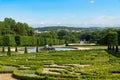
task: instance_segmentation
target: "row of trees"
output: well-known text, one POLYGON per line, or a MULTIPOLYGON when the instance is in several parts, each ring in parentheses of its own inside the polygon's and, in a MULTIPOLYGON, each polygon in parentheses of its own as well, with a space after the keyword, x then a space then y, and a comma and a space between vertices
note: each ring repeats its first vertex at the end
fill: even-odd
POLYGON ((111 49, 111 45, 112 46, 114 50, 114 46, 120 45, 120 37, 117 36, 120 36, 120 30, 110 29, 104 30, 88 31, 74 32, 70 32, 66 30, 55 31, 40 33, 35 34, 34 29, 31 27, 26 23, 16 22, 14 19, 10 18, 5 18, 4 21, 0 21, 0 45, 3 46, 33 46, 37 45, 38 46, 42 46, 47 44, 52 45, 64 44, 64 43, 68 44, 69 43, 77 43, 81 41, 82 40, 84 40, 90 42, 97 42, 98 44, 107 45, 108 45, 108 49, 111 49))
POLYGON ((13 19, 11 18, 5 18, 4 21, 0 21, 0 35, 4 35, 8 34, 19 35, 31 36, 34 35, 34 29, 31 27, 26 23, 17 22, 13 19))
POLYGON ((27 46, 37 46, 37 49, 36 49, 38 52, 38 46, 43 46, 47 44, 52 45, 58 45, 63 44, 66 42, 62 39, 60 40, 57 36, 56 38, 57 34, 53 32, 50 33, 50 37, 48 34, 41 34, 39 35, 35 34, 34 29, 31 27, 26 23, 16 22, 14 19, 10 18, 6 18, 2 21, 0 21, 0 46, 4 47, 3 48, 2 50, 3 52, 5 51, 4 48, 6 45, 8 48, 8 54, 10 54, 10 48, 11 46, 15 46, 16 48, 15 48, 17 52, 17 45, 18 46, 25 46, 25 53, 27 53, 27 46))
POLYGON ((47 44, 52 45, 60 45, 65 43, 65 41, 63 40, 48 38, 42 38, 34 36, 21 36, 7 35, 3 35, 5 36, 0 36, 0 46, 2 46, 3 50, 2 48, 3 52, 5 51, 4 48, 6 45, 8 48, 8 55, 12 54, 11 53, 10 47, 12 46, 16 47, 15 50, 17 53, 18 49, 17 51, 17 46, 25 46, 25 53, 27 53, 27 46, 36 46, 37 53, 38 51, 38 46, 42 46, 47 44))
MULTIPOLYGON (((90 42, 94 42, 99 40, 103 38, 107 31, 108 30, 100 30, 88 31, 74 32, 70 32, 66 30, 61 30, 59 31, 54 31, 43 33, 37 34, 38 37, 43 38, 48 38, 52 39, 51 38, 55 39, 64 40, 69 43, 77 43, 81 41, 82 40, 84 40, 90 42)), ((15 35, 26 36, 34 36, 35 34, 34 29, 31 27, 26 23, 16 22, 14 19, 10 18, 6 18, 2 21, 0 21, 0 36, 2 36, 8 34, 14 35, 17 36, 15 35)))
POLYGON ((10 35, 6 35, 4 36, 0 36, 0 45, 3 46, 37 46, 35 45, 42 46, 47 44, 52 45, 58 45, 63 44, 66 42, 63 40, 48 38, 43 38, 32 36, 18 36, 10 35))
POLYGON ((108 50, 112 50, 118 52, 118 48, 119 42, 120 41, 119 36, 120 34, 118 33, 119 31, 118 32, 114 31, 112 31, 108 32, 108 33, 105 37, 100 40, 100 44, 105 45, 106 45, 108 46, 108 50))
POLYGON ((95 32, 90 31, 78 32, 70 32, 65 30, 61 30, 59 31, 55 31, 40 33, 36 35, 42 38, 53 38, 67 41, 69 43, 78 43, 82 40, 84 40, 90 42, 96 42, 102 38, 102 36, 103 38, 106 33, 107 35, 106 30, 98 31, 93 31, 95 32))

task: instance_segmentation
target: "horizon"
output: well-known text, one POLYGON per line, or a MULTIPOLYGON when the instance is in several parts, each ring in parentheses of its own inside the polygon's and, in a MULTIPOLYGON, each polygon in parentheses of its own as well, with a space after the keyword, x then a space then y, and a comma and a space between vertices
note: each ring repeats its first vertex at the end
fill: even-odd
POLYGON ((33 0, 0 0, 0 11, 1 9, 0 16, 0 21, 3 21, 5 17, 9 17, 14 19, 18 22, 25 22, 29 24, 31 26, 35 28, 39 27, 52 26, 61 26, 82 27, 80 26, 85 27, 119 27, 120 25, 120 9, 119 11, 120 5, 120 0, 33 0))

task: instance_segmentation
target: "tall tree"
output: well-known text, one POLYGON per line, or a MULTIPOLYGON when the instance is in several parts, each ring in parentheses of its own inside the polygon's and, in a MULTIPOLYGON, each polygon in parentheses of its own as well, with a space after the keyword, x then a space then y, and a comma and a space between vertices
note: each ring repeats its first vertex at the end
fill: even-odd
POLYGON ((110 48, 112 47, 110 46, 113 46, 113 50, 114 50, 114 46, 116 46, 116 50, 117 52, 118 42, 118 33, 116 32, 109 32, 107 35, 107 43, 110 48))
POLYGON ((10 46, 12 46, 16 45, 15 41, 14 36, 10 35, 5 35, 3 38, 3 42, 4 46, 8 46, 8 50, 7 55, 11 55, 11 51, 10 46))
POLYGON ((27 35, 27 32, 23 23, 18 22, 16 25, 15 29, 14 29, 16 33, 16 34, 23 35, 27 35))
POLYGON ((13 31, 15 27, 16 23, 14 19, 10 18, 5 18, 4 21, 6 29, 7 27, 10 31, 10 33, 13 33, 13 31))

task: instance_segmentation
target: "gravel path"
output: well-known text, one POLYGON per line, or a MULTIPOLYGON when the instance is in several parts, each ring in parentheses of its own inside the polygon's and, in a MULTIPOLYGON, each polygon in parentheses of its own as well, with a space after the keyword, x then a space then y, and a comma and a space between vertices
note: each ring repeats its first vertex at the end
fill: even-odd
POLYGON ((12 75, 13 74, 7 73, 5 74, 0 74, 0 80, 18 80, 14 78, 13 79, 12 75))
POLYGON ((79 50, 91 50, 93 48, 89 48, 79 47, 75 47, 79 50))

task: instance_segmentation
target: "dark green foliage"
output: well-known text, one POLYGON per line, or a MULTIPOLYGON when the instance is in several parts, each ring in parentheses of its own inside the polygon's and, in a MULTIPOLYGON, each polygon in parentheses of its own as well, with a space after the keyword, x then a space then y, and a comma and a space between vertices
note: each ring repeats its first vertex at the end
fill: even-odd
MULTIPOLYGON (((110 50, 112 45, 113 47, 112 48, 113 52, 115 50, 114 46, 118 45, 118 36, 117 32, 109 32, 106 39, 107 39, 107 44, 109 47, 110 50)), ((116 46, 116 50, 117 52, 117 48, 116 46)))
POLYGON ((115 47, 113 45, 112 48, 113 52, 115 49, 115 47))
POLYGON ((39 51, 39 49, 37 45, 36 47, 36 53, 40 52, 39 51))
POLYGON ((8 30, 5 30, 5 26, 4 22, 1 22, 0 20, 0 35, 3 35, 7 33, 6 31, 8 30))
POLYGON ((119 37, 118 39, 118 33, 114 31, 112 31, 110 30, 107 35, 103 38, 101 39, 99 43, 104 45, 108 45, 108 50, 111 50, 111 48, 114 52, 115 49, 115 45, 116 47, 116 52, 118 52, 118 47, 119 39, 118 41, 119 37))
POLYGON ((102 45, 107 45, 107 36, 104 37, 97 42, 102 45))
MULTIPOLYGON (((83 28, 66 27, 66 26, 49 26, 49 27, 40 27, 40 28, 36 28, 36 30, 39 30, 39 31, 57 31, 57 30, 66 30, 66 29, 72 31, 72 30, 80 30, 83 29, 83 28)), ((84 28, 84 29, 86 29, 84 28)))
POLYGON ((37 40, 36 45, 36 53, 40 52, 39 51, 39 47, 38 49, 39 44, 39 40, 37 38, 36 42, 37 40))
POLYGON ((24 53, 28 53, 27 47, 25 45, 24 53))
POLYGON ((68 32, 66 30, 62 30, 58 32, 59 39, 63 39, 66 34, 67 36, 68 32))
POLYGON ((116 52, 118 52, 118 45, 116 45, 116 52))
POLYGON ((17 45, 15 48, 15 52, 18 52, 17 45))
POLYGON ((8 29, 12 31, 13 30, 14 30, 16 23, 14 19, 10 18, 5 18, 4 21, 5 25, 8 29))
POLYGON ((3 22, 1 20, 0 25, 0 35, 12 34, 23 35, 33 36, 34 34, 34 29, 31 27, 26 23, 17 22, 16 24, 16 21, 14 19, 10 18, 5 18, 3 22))
POLYGON ((7 35, 3 36, 3 45, 6 46, 15 46, 16 45, 15 40, 13 35, 7 35))
POLYGON ((11 56, 11 49, 9 45, 8 48, 7 55, 10 56, 11 56))
POLYGON ((6 47, 2 46, 2 52, 5 52, 5 48, 6 47))
POLYGON ((57 34, 57 38, 61 40, 66 40, 70 43, 77 43, 82 40, 84 40, 88 41, 88 43, 94 42, 95 43, 104 37, 107 33, 107 29, 103 30, 105 29, 99 28, 82 28, 68 27, 44 27, 39 29, 40 31, 44 31, 45 30, 46 32, 48 30, 49 31, 49 29, 53 29, 53 30, 53 31, 52 32, 47 32, 46 34, 45 32, 41 34, 41 33, 38 35, 43 35, 41 36, 47 38, 45 37, 50 38, 51 38, 51 36, 55 33, 57 34), (55 31, 54 30, 54 28, 55 30, 55 31), (54 31, 54 32, 53 34, 53 32, 54 31), (46 36, 43 36, 44 35, 46 36), (44 30, 43 29, 44 28, 44 30))
POLYGON ((23 35, 27 35, 27 30, 25 28, 24 24, 19 22, 16 24, 16 25, 15 29, 14 29, 17 35, 18 34, 23 35))
POLYGON ((15 41, 17 46, 20 46, 20 42, 21 44, 20 39, 20 35, 16 35, 15 37, 15 41))
POLYGON ((109 32, 107 35, 106 40, 107 38, 107 44, 110 45, 118 45, 118 36, 117 32, 109 32))
POLYGON ((117 30, 118 36, 118 43, 120 46, 120 29, 117 30))
POLYGON ((0 46, 3 46, 4 45, 3 40, 3 36, 0 36, 0 46))
POLYGON ((99 29, 103 30, 105 28, 93 27, 88 28, 80 27, 76 27, 62 26, 45 26, 47 27, 42 27, 36 28, 34 29, 42 32, 45 31, 56 31, 63 30, 67 30, 71 32, 72 31, 92 31, 101 30, 99 29))
POLYGON ((68 41, 65 41, 65 45, 68 46, 69 45, 68 41))

